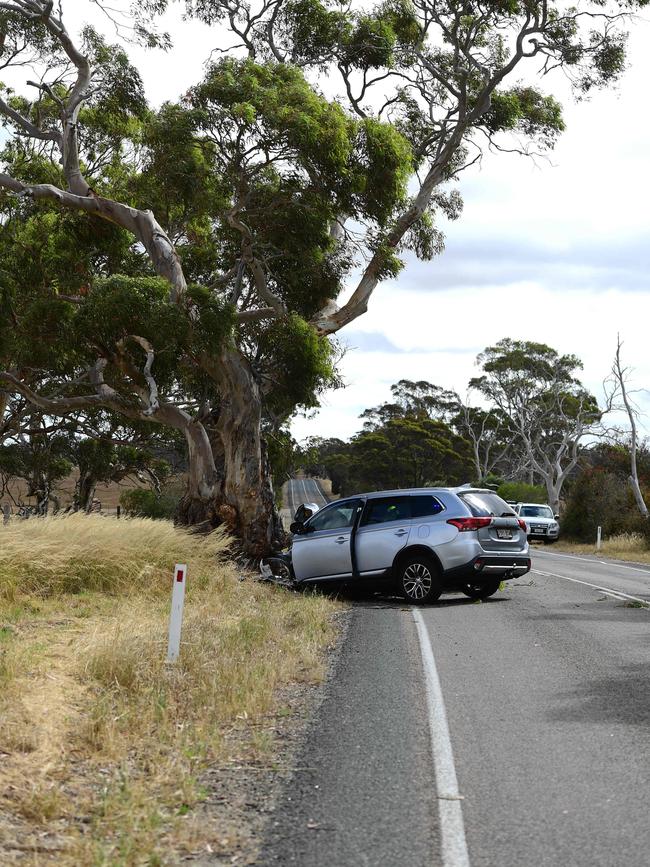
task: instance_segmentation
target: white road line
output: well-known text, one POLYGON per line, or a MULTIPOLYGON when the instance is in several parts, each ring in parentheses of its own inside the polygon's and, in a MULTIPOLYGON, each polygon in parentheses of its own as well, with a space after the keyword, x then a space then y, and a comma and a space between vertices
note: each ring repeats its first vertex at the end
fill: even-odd
POLYGON ((571 582, 580 584, 597 590, 620 599, 629 600, 641 603, 646 607, 650 607, 650 601, 639 597, 627 594, 621 591, 587 582, 555 573, 545 572, 534 568, 531 573, 549 577, 557 577, 571 582))
POLYGON ((632 566, 625 565, 620 563, 614 563, 610 561, 605 561, 592 558, 581 557, 577 555, 567 554, 563 554, 556 552, 543 552, 543 556, 561 557, 566 559, 577 560, 590 563, 598 563, 602 565, 607 565, 616 568, 621 568, 639 572, 650 575, 650 569, 646 569, 632 566))
POLYGON ((470 867, 461 805, 462 797, 459 792, 447 719, 441 687, 431 644, 422 613, 419 609, 413 608, 413 615, 418 635, 424 670, 430 733, 438 802, 441 833, 442 867, 470 867))
POLYGON ((322 501, 323 505, 327 505, 328 503, 319 486, 317 482, 313 479, 309 479, 310 484, 313 494, 314 500, 318 505, 318 500, 322 501))

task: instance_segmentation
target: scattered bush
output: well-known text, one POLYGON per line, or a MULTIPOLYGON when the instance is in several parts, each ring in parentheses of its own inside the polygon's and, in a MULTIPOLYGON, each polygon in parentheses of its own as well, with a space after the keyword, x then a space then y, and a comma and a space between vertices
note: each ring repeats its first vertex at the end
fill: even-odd
POLYGON ((509 501, 537 503, 547 503, 547 495, 545 487, 541 485, 533 485, 521 482, 505 482, 499 486, 497 493, 503 499, 509 501))
POLYGON ((155 491, 148 489, 132 489, 121 494, 120 503, 127 514, 136 517, 156 519, 173 519, 178 502, 178 498, 174 493, 163 491, 159 496, 155 491))
POLYGON ((591 542, 596 539, 597 527, 601 526, 604 538, 627 533, 642 533, 644 523, 634 503, 633 496, 627 481, 614 473, 597 467, 586 469, 577 477, 571 488, 562 522, 563 535, 580 541, 591 542))

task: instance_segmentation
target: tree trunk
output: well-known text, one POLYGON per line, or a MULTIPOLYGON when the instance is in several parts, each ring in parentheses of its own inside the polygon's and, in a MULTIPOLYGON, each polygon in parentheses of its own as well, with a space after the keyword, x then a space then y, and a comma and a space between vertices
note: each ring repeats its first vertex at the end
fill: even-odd
POLYGON ((224 521, 241 541, 244 552, 255 559, 265 556, 284 541, 284 531, 276 508, 265 442, 261 434, 262 406, 261 394, 248 360, 236 348, 228 347, 222 351, 219 361, 219 387, 223 398, 217 422, 217 429, 223 451, 224 477, 220 514, 224 521))
POLYGON ((194 526, 208 530, 224 522, 218 511, 223 483, 222 476, 215 463, 211 444, 205 428, 200 422, 190 421, 184 429, 188 451, 188 480, 187 489, 177 508, 176 517, 177 523, 194 526))
POLYGON ((91 508, 96 488, 96 480, 90 472, 80 468, 79 478, 75 487, 74 504, 74 510, 89 512, 91 508))
POLYGON ((559 515, 560 511, 560 500, 561 486, 552 480, 547 478, 545 481, 547 490, 548 502, 552 510, 554 515, 559 515))

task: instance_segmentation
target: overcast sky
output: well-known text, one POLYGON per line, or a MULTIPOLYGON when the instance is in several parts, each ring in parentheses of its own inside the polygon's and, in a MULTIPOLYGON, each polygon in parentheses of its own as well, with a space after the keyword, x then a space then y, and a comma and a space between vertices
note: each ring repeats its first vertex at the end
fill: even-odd
MULTIPOLYGON (((567 129, 551 156, 552 164, 503 155, 486 155, 481 167, 469 170, 458 185, 466 204, 461 219, 444 227, 447 235, 446 252, 428 264, 411 260, 397 280, 381 284, 371 300, 369 312, 339 334, 349 349, 341 363, 346 388, 325 395, 322 409, 310 418, 298 418, 292 427, 297 438, 313 435, 347 437, 359 429, 359 412, 390 397, 390 384, 402 378, 427 380, 463 392, 469 378, 475 374, 474 359, 480 350, 506 336, 548 343, 562 353, 576 353, 584 362, 584 383, 600 397, 602 381, 610 368, 618 331, 624 341, 624 361, 635 368, 634 385, 650 388, 650 254, 648 210, 650 206, 650 123, 647 110, 647 83, 650 79, 650 23, 640 20, 633 29, 629 57, 630 67, 616 91, 597 93, 589 102, 564 104, 567 129)), ((203 63, 215 43, 215 31, 195 22, 181 22, 178 11, 167 18, 175 46, 169 54, 129 49, 143 76, 151 103, 174 98, 200 77, 203 63)), ((83 18, 97 24, 102 20, 89 2, 64 0, 64 10, 71 29, 83 18)), ((641 395, 638 402, 650 413, 650 400, 641 395)))

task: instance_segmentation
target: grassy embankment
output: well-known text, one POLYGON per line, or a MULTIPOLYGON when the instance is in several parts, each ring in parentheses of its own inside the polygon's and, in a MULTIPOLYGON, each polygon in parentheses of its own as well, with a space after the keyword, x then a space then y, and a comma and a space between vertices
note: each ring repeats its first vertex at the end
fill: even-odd
POLYGON ((609 558, 634 562, 650 563, 650 549, 647 542, 641 535, 633 533, 623 533, 609 538, 603 539, 600 551, 597 551, 595 543, 591 544, 577 543, 561 539, 551 547, 550 551, 555 551, 578 554, 596 555, 609 558))
POLYGON ((333 602, 320 597, 293 595, 239 576, 227 559, 228 540, 219 532, 206 537, 188 535, 165 522, 74 516, 14 522, 0 531, 0 862, 69 865, 168 864, 191 852, 236 852, 238 828, 225 827, 201 805, 207 794, 200 776, 208 766, 261 762, 266 766, 273 762, 274 747, 270 733, 274 714, 292 712, 277 705, 277 689, 292 682, 315 683, 324 675, 323 650, 334 639, 333 602), (180 662, 171 668, 164 664, 172 569, 176 562, 188 562, 188 589, 180 662))

